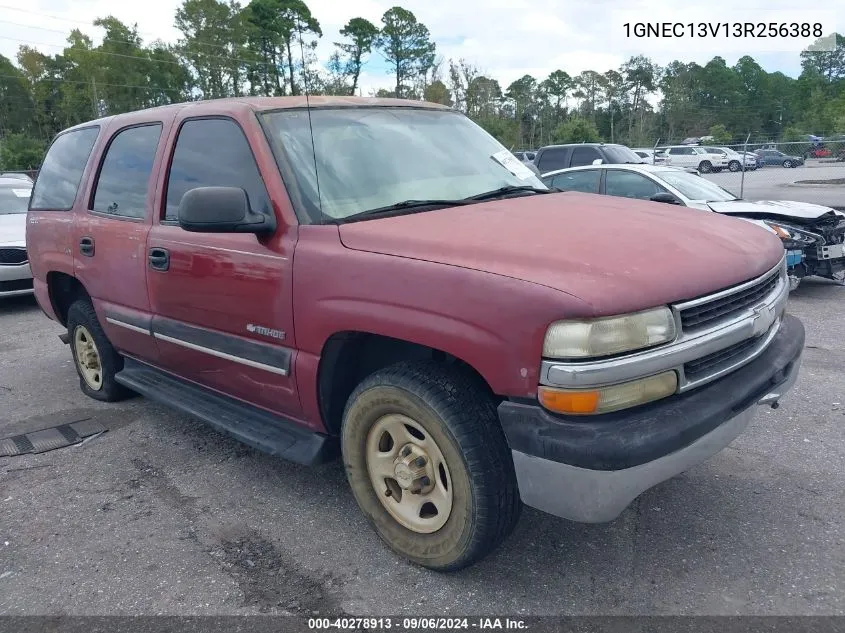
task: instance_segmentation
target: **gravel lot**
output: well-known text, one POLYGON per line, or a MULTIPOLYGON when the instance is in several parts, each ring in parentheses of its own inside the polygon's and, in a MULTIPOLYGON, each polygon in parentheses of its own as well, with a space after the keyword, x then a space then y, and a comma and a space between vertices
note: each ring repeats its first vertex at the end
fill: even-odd
POLYGON ((57 339, 60 327, 43 316, 32 300, 9 300, 0 305, 0 438, 89 414, 112 428, 88 443, 39 455, 0 459, 0 614, 231 614, 268 613, 385 615, 420 614, 512 615, 591 614, 845 614, 845 354, 845 287, 810 279, 792 294, 789 311, 804 319, 808 345, 799 382, 778 410, 761 409, 751 428, 728 449, 705 464, 644 494, 612 524, 585 527, 527 509, 513 537, 495 554, 470 570, 443 576, 407 564, 384 547, 359 514, 338 464, 308 469, 269 458, 142 398, 105 406, 81 395, 68 348, 57 339))

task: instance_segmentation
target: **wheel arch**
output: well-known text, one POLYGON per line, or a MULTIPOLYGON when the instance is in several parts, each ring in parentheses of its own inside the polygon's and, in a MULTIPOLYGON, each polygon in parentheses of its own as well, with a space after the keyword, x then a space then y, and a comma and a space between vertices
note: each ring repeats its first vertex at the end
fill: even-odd
POLYGON ((75 277, 66 273, 57 271, 49 271, 46 276, 46 280, 51 306, 60 324, 66 327, 67 321, 68 310, 73 302, 80 298, 90 299, 90 296, 81 282, 75 277))

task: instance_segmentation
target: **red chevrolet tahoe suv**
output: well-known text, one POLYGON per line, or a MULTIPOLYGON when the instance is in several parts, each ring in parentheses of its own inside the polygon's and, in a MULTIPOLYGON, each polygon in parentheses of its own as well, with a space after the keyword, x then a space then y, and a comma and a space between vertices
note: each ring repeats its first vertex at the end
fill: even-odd
POLYGON ((500 544, 516 524, 522 503, 570 520, 589 522, 612 521, 643 491, 719 452, 744 430, 758 405, 775 405, 796 380, 805 335, 801 322, 785 313, 788 291, 783 246, 776 237, 745 221, 655 203, 548 190, 529 169, 467 117, 443 107, 411 101, 325 97, 216 100, 168 106, 105 118, 68 129, 54 138, 37 179, 28 211, 27 240, 37 301, 47 316, 63 324, 84 393, 105 402, 139 393, 197 417, 255 448, 307 465, 341 457, 355 498, 381 538, 403 556, 433 569, 452 570, 471 564, 500 544))

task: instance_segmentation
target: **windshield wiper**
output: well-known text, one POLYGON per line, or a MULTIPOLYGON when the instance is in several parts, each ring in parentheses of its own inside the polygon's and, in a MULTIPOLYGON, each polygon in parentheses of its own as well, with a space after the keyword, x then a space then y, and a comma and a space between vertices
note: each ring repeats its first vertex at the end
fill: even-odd
POLYGON ((464 201, 476 201, 487 200, 513 193, 528 192, 541 194, 554 193, 554 191, 550 189, 542 189, 528 185, 524 186, 509 185, 487 192, 486 192, 465 198, 464 201))
POLYGON ((343 223, 366 219, 373 219, 379 217, 389 217, 395 215, 411 213, 418 211, 430 210, 436 208, 442 208, 472 204, 475 201, 460 199, 455 200, 443 199, 411 199, 368 210, 353 214, 343 218, 339 218, 336 222, 343 223))

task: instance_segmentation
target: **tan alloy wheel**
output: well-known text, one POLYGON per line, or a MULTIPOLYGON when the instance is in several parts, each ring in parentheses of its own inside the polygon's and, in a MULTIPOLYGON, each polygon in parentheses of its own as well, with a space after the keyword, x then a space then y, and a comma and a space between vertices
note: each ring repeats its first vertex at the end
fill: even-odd
POLYGON ((442 452, 433 439, 420 425, 410 418, 396 413, 381 417, 372 427, 367 438, 366 461, 369 477, 378 498, 393 518, 406 528, 418 533, 432 533, 442 528, 451 514, 453 498, 450 474, 442 452))
POLYGON ((76 356, 76 360, 79 371, 86 383, 91 389, 96 391, 102 388, 102 365, 100 360, 100 356, 93 337, 89 331, 85 326, 78 325, 74 332, 74 345, 76 356))

